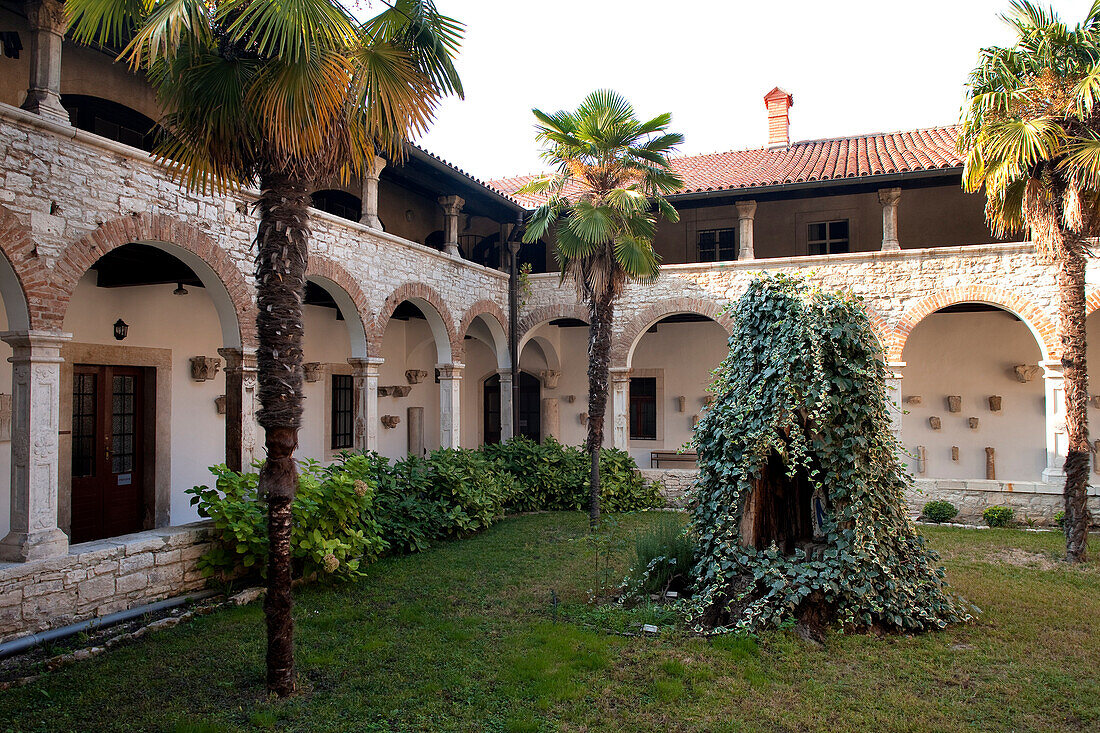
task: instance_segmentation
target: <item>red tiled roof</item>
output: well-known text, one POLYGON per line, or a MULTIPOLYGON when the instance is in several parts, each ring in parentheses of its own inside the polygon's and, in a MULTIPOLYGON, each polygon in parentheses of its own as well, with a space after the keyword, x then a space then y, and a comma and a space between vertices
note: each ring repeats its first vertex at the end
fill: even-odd
MULTIPOLYGON (((873 176, 962 167, 963 161, 956 149, 959 126, 947 126, 890 133, 879 133, 839 138, 795 142, 783 147, 754 149, 680 157, 672 159, 672 165, 685 181, 685 186, 674 193, 681 194, 774 186, 797 183, 873 176)), ((515 195, 516 190, 537 175, 510 177, 489 181, 489 185, 532 208, 542 203, 543 196, 515 195)))

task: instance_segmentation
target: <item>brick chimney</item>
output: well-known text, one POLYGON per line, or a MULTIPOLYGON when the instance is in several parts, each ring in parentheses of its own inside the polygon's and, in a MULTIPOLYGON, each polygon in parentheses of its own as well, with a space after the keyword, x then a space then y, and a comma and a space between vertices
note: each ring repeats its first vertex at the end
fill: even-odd
POLYGON ((789 143, 789 110, 793 105, 793 95, 776 86, 764 96, 768 117, 768 147, 786 147, 789 143))

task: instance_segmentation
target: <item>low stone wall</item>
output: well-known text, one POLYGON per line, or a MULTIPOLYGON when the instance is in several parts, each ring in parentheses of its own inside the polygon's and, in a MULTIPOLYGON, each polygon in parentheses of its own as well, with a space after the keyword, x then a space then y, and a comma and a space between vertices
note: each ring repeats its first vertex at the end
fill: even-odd
MULTIPOLYGON (((919 479, 905 497, 911 514, 919 514, 927 501, 944 500, 953 504, 960 512, 956 521, 981 524, 982 513, 987 507, 998 505, 1013 508, 1018 521, 1032 520, 1040 524, 1052 524, 1056 513, 1063 509, 1062 485, 1038 482, 1010 482, 983 480, 953 480, 919 479)), ((641 469, 644 478, 660 482, 667 506, 683 508, 686 504, 685 494, 692 486, 698 474, 696 470, 674 469, 641 469)), ((1089 505, 1094 519, 1100 521, 1100 489, 1093 485, 1089 490, 1089 505)))
POLYGON ((202 522, 153 530, 72 546, 67 556, 23 563, 0 563, 0 641, 127 609, 205 587, 206 580, 195 567, 197 559, 209 549, 212 535, 209 523, 202 522))
MULTIPOLYGON (((978 524, 982 523, 982 512, 989 506, 1003 506, 1012 508, 1018 521, 1032 520, 1040 524, 1052 524, 1056 513, 1064 509, 1062 485, 1038 482, 1007 482, 987 480, 952 480, 918 479, 906 497, 912 510, 918 514, 926 502, 934 500, 948 501, 960 511, 955 521, 978 524)), ((1095 485, 1089 488, 1089 506, 1095 521, 1100 519, 1100 492, 1095 485)))
POLYGON ((666 506, 676 508, 685 508, 687 504, 687 494, 693 486, 698 474, 698 469, 639 469, 642 476, 648 480, 658 482, 661 486, 661 494, 665 501, 666 506))

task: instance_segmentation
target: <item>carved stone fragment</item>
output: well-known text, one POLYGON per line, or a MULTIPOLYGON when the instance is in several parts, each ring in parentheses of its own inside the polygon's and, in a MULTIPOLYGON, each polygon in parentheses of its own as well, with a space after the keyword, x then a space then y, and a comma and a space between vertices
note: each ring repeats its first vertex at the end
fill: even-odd
POLYGON ((576 395, 571 394, 567 395, 564 395, 562 398, 565 402, 570 404, 575 403, 576 399, 576 395))
POLYGON ((226 414, 226 395, 223 394, 218 396, 215 400, 215 405, 217 414, 222 415, 226 414))
POLYGON ((929 425, 932 430, 941 430, 941 418, 937 416, 932 416, 928 418, 929 425))
POLYGON ((378 386, 378 396, 401 398, 406 397, 411 393, 411 386, 407 385, 390 385, 388 386, 378 386))
POLYGON ((946 398, 947 407, 950 413, 957 413, 961 411, 961 396, 957 395, 951 395, 946 398))
POLYGON ((995 461, 995 452, 993 447, 985 447, 986 457, 986 480, 996 480, 995 461))
POLYGON ((410 370, 406 370, 405 375, 407 381, 409 385, 413 385, 418 384, 424 381, 429 377, 429 372, 426 370, 412 369, 410 370))
POLYGON ((923 475, 926 471, 926 450, 925 446, 917 446, 916 452, 917 464, 917 472, 923 475))
POLYGON ((586 426, 588 421, 588 412, 583 412, 578 415, 579 422, 582 426, 586 426))
POLYGON ((400 417, 396 415, 383 415, 381 418, 381 422, 384 428, 389 429, 396 428, 400 421, 400 417))
POLYGON ((546 389, 556 389, 558 385, 560 377, 560 371, 554 370, 544 370, 540 372, 540 377, 546 389))
POLYGON ((1100 475, 1100 439, 1094 441, 1093 454, 1093 472, 1100 475))
POLYGON ((207 381, 215 378, 219 369, 221 362, 220 358, 216 357, 202 356, 195 356, 190 359, 192 379, 196 381, 207 381))
POLYGON ((975 417, 968 417, 968 424, 970 429, 974 430, 978 429, 979 425, 979 418, 975 417))
POLYGON ((302 364, 304 380, 308 383, 314 383, 320 380, 323 376, 324 368, 322 363, 318 362, 311 362, 302 364))
POLYGON ((959 461, 959 446, 951 446, 951 457, 952 461, 957 462, 959 461))
POLYGON ((990 411, 995 412, 1000 412, 1002 408, 1002 397, 998 395, 991 395, 988 399, 989 407, 990 411))
POLYGON ((923 400, 922 395, 909 395, 904 400, 905 403, 914 405, 918 405, 922 404, 923 400))
POLYGON ((1100 409, 1100 395, 1091 395, 1088 400, 1088 402, 1091 407, 1100 409))
POLYGON ((1024 365, 1023 364, 1012 367, 1017 380, 1022 383, 1028 383, 1042 372, 1042 368, 1037 365, 1024 365))
POLYGON ((686 407, 686 397, 681 395, 681 396, 677 397, 678 407, 678 412, 684 412, 686 407))
POLYGON ((8 394, 0 394, 0 441, 11 441, 12 414, 12 395, 8 394))

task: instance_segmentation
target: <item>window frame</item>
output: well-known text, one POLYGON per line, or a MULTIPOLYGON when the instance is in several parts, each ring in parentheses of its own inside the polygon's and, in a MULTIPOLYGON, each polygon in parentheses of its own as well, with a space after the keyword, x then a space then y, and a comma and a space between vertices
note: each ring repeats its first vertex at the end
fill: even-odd
POLYGON ((355 429, 356 397, 354 379, 349 370, 340 370, 330 370, 327 376, 326 405, 326 421, 325 450, 331 458, 341 451, 354 449, 355 429), (338 410, 336 390, 338 381, 343 384, 346 380, 349 400, 347 408, 338 410), (348 428, 347 433, 337 431, 337 422, 338 414, 347 412, 348 428), (337 438, 346 435, 348 439, 348 445, 337 445, 337 438))
POLYGON ((695 230, 695 261, 709 263, 733 261, 737 260, 739 251, 739 241, 737 226, 725 227, 720 227, 699 228, 695 230), (713 244, 714 252, 714 259, 704 259, 702 252, 702 236, 714 233, 715 237, 713 244), (721 234, 728 232, 730 236, 732 252, 726 251, 732 256, 726 257, 722 256, 721 234))
POLYGON ((843 217, 807 221, 804 226, 806 235, 807 251, 810 256, 825 256, 841 254, 847 254, 852 252, 852 235, 851 218, 843 217), (825 226, 825 239, 810 239, 810 229, 815 226, 825 226), (848 232, 845 237, 832 237, 832 226, 843 222, 848 232), (832 245, 841 243, 845 244, 846 250, 841 252, 832 250, 832 245), (821 252, 813 252, 812 248, 816 245, 822 245, 825 249, 821 252))
POLYGON ((668 407, 665 403, 664 374, 664 369, 658 368, 650 369, 631 369, 630 379, 641 378, 653 378, 655 382, 655 438, 636 438, 631 434, 632 428, 630 416, 631 408, 631 392, 628 386, 627 401, 627 433, 630 443, 657 448, 662 447, 665 436, 665 423, 668 407))

